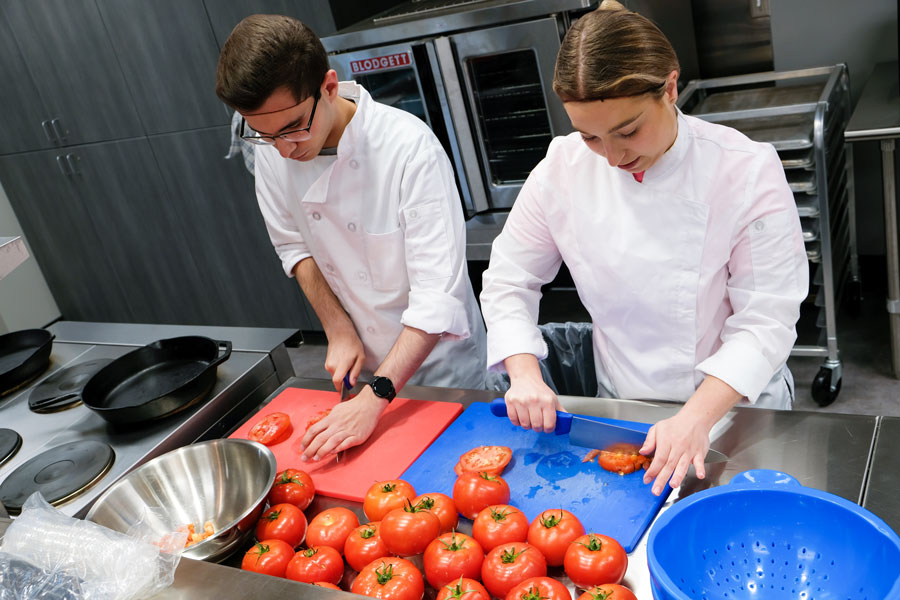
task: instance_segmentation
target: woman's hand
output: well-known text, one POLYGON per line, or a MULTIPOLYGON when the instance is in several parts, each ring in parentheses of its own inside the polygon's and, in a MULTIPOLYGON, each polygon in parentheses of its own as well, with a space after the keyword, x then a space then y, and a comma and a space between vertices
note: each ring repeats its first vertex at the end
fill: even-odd
POLYGON ((644 484, 653 481, 652 491, 656 496, 661 494, 668 481, 673 489, 681 485, 690 465, 694 465, 697 479, 705 479, 705 459, 709 446, 709 435, 713 426, 743 397, 722 380, 708 375, 701 385, 676 415, 658 422, 650 429, 640 452, 644 455, 656 454, 644 475, 644 484))
POLYGON ((508 418, 515 425, 541 432, 552 432, 556 427, 556 411, 561 409, 557 396, 543 381, 537 359, 533 354, 518 354, 505 359, 504 364, 510 376, 511 387, 505 394, 508 418))

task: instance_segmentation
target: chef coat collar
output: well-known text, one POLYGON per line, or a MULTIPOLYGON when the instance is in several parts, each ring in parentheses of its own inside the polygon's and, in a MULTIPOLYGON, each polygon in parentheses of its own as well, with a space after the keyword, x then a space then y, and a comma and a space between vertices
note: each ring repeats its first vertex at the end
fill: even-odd
POLYGON ((360 85, 353 81, 340 81, 338 87, 338 95, 353 102, 357 105, 355 113, 345 128, 337 146, 337 155, 339 160, 352 154, 365 129, 368 113, 372 100, 368 92, 360 85))
MULTIPOLYGON (((657 162, 645 171, 644 177, 640 185, 652 184, 665 178, 677 169, 687 154, 690 142, 690 133, 688 124, 681 110, 675 106, 678 129, 675 141, 669 149, 661 156, 657 162)), ((636 183, 630 173, 622 172, 626 177, 636 183)))

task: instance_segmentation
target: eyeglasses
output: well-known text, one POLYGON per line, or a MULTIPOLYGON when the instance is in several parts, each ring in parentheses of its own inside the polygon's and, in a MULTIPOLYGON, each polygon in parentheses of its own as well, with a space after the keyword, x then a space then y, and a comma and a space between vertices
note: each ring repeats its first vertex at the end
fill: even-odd
POLYGON ((303 128, 284 132, 276 135, 260 135, 247 125, 246 121, 242 117, 241 132, 241 138, 251 143, 258 145, 274 145, 277 137, 289 142, 296 143, 305 141, 312 138, 311 129, 318 101, 321 93, 317 90, 307 126, 303 128))

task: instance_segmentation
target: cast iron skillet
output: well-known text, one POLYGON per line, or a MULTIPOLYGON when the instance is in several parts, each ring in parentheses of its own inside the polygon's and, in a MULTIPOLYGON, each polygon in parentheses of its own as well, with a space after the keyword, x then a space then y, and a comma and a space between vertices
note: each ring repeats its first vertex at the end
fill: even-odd
POLYGON ((0 335, 0 395, 13 389, 43 371, 49 363, 49 358, 54 337, 49 331, 42 329, 28 329, 0 335))
POLYGON ((100 370, 89 379, 82 392, 83 404, 111 423, 127 425, 169 416, 206 397, 215 383, 217 366, 229 358, 232 350, 231 341, 218 341, 198 336, 185 336, 159 340, 121 356, 100 370))

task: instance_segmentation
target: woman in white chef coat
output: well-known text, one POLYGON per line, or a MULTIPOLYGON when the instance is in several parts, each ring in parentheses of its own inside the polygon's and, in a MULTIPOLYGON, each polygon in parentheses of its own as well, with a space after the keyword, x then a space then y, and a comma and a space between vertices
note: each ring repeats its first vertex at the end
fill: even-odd
POLYGON ((526 180, 503 230, 494 243, 480 301, 488 330, 488 367, 509 372, 511 386, 505 397, 511 421, 524 427, 546 432, 554 427, 558 399, 541 379, 538 361, 548 354, 536 324, 541 285, 552 280, 564 260, 593 323, 593 344, 600 396, 684 401, 678 414, 653 425, 640 452, 656 454, 644 477, 658 495, 667 481, 677 488, 692 463, 699 478, 706 476, 703 463, 712 426, 737 403, 790 409, 794 384, 785 363, 796 337, 795 325, 808 288, 808 269, 798 214, 778 156, 770 145, 753 142, 738 131, 682 114, 676 106, 679 62, 668 40, 649 20, 609 0, 577 21, 566 35, 559 52, 553 85, 577 131, 553 140, 546 155, 526 180))

